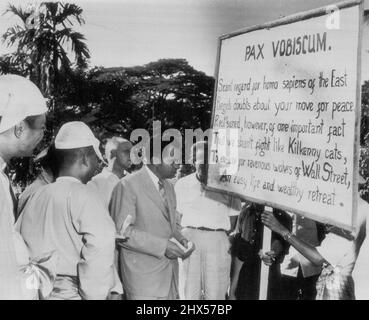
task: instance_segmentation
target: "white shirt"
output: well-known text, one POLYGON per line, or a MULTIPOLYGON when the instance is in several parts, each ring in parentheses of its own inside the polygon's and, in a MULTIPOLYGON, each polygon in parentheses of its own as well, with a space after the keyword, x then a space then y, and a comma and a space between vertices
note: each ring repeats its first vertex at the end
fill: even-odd
POLYGON ((27 280, 31 274, 25 273, 29 270, 28 266, 29 262, 29 255, 28 250, 21 235, 15 230, 14 223, 14 208, 12 198, 9 189, 9 180, 3 171, 6 165, 3 159, 0 157, 0 222, 1 236, 0 251, 1 255, 0 264, 0 299, 36 299, 38 295, 37 291, 31 290, 27 286, 27 280))
POLYGON ((105 299, 108 293, 114 284, 114 273, 115 225, 96 193, 78 180, 72 177, 59 177, 55 182, 40 188, 35 194, 31 196, 24 209, 22 215, 17 222, 17 226, 29 248, 31 257, 41 256, 48 252, 56 252, 58 259, 55 273, 63 275, 78 276, 82 298, 87 299, 105 299))
POLYGON ((21 236, 17 230, 14 227, 15 220, 14 215, 14 206, 12 198, 9 190, 10 186, 9 180, 6 175, 3 171, 7 165, 1 157, 0 160, 0 182, 4 191, 5 198, 6 196, 8 210, 6 210, 12 225, 12 233, 14 242, 16 258, 17 262, 19 266, 26 265, 29 263, 29 254, 26 246, 21 236))
MULTIPOLYGON (((8 207, 9 206, 13 211, 13 203, 9 190, 9 182, 8 178, 4 172, 5 168, 6 168, 6 164, 2 158, 0 156, 0 182, 3 187, 4 190, 3 194, 5 195, 8 207)), ((12 222, 13 224, 14 222, 14 216, 13 212, 10 212, 9 216, 12 222)))
POLYGON ((175 190, 177 199, 177 209, 182 216, 182 227, 204 227, 212 229, 219 229, 230 230, 230 216, 235 216, 239 214, 241 207, 241 203, 239 199, 236 199, 224 194, 210 191, 205 191, 196 176, 196 172, 178 180, 175 186, 175 190))
POLYGON ((31 196, 41 187, 50 183, 53 181, 49 181, 46 176, 42 171, 39 176, 28 186, 25 189, 20 196, 18 202, 18 215, 20 215, 26 203, 31 196))
POLYGON ((101 173, 98 174, 91 179, 92 180, 87 183, 87 186, 92 188, 96 192, 98 193, 105 207, 108 209, 111 198, 113 190, 120 180, 112 171, 107 168, 104 168, 101 173))
MULTIPOLYGON (((120 180, 117 175, 112 172, 109 168, 105 167, 102 172, 96 175, 87 183, 87 187, 91 188, 95 192, 99 195, 105 207, 109 212, 109 206, 113 191, 116 186, 120 180)), ((123 288, 118 275, 117 270, 118 256, 118 252, 116 249, 115 256, 115 267, 114 274, 116 286, 111 290, 120 294, 123 294, 123 288)))

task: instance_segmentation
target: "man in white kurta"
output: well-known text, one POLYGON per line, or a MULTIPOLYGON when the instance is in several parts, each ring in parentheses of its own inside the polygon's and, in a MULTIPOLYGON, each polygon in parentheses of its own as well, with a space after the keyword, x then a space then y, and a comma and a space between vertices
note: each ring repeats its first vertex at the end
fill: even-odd
POLYGON ((196 156, 196 172, 178 180, 175 186, 175 190, 177 198, 177 210, 182 216, 181 226, 183 227, 183 235, 196 245, 197 250, 187 259, 183 261, 179 276, 180 289, 182 297, 187 300, 224 300, 228 289, 230 280, 231 258, 229 251, 230 243, 228 239, 228 233, 231 229, 231 218, 236 219, 241 209, 240 199, 216 192, 210 191, 205 189, 206 174, 207 144, 198 142, 193 148, 193 152, 196 156))
MULTIPOLYGON (((28 292, 21 287, 21 275, 18 268, 22 265, 28 264, 28 253, 21 237, 14 229, 14 214, 13 216, 14 209, 12 199, 9 190, 10 187, 9 182, 3 170, 5 167, 5 163, 1 157, 0 160, 0 223, 1 237, 0 252, 1 258, 0 281, 1 286, 0 293, 0 299, 22 299, 24 293, 28 292)), ((26 295, 25 298, 29 298, 26 295)))
POLYGON ((55 145, 58 161, 59 176, 56 182, 42 187, 30 198, 17 222, 17 226, 30 250, 31 257, 52 251, 58 255, 58 262, 56 268, 57 277, 50 299, 106 299, 111 289, 114 285, 114 268, 115 228, 112 219, 96 193, 84 184, 90 180, 97 166, 97 157, 102 158, 99 149, 99 142, 85 123, 75 121, 64 124, 59 131, 55 139, 55 145))
MULTIPOLYGON (((122 178, 128 174, 127 170, 131 166, 130 153, 133 144, 130 141, 120 137, 113 137, 108 140, 105 146, 105 157, 108 163, 107 167, 103 168, 102 172, 94 176, 87 184, 87 186, 97 193, 106 209, 108 210, 113 190, 122 178)), ((116 249, 115 256, 115 281, 116 285, 111 291, 119 295, 123 295, 123 287, 118 274, 118 252, 116 249)))
POLYGON ((14 228, 15 210, 10 182, 4 171, 6 164, 14 157, 29 157, 43 137, 45 126, 45 115, 47 111, 46 102, 38 88, 31 81, 16 75, 5 75, 0 77, 0 299, 37 299, 41 283, 37 281, 42 278, 50 284, 48 275, 52 276, 52 271, 45 268, 45 263, 50 262, 50 256, 43 258, 43 270, 39 269, 36 261, 30 261, 27 248, 21 236, 14 228))
POLYGON ((19 224, 20 231, 30 251, 31 256, 38 256, 45 252, 56 251, 58 258, 58 262, 56 271, 58 278, 51 298, 60 296, 57 291, 63 289, 63 295, 65 299, 105 299, 113 284, 113 272, 114 232, 114 225, 108 213, 99 200, 97 194, 90 190, 76 178, 70 177, 58 177, 56 182, 41 188, 30 198, 25 208, 19 224), (64 282, 70 282, 72 286, 66 286, 64 282))

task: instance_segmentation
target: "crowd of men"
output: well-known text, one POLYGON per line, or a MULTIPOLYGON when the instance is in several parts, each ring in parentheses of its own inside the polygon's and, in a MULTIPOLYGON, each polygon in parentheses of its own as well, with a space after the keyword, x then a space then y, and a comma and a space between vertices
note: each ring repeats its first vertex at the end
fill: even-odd
POLYGON ((333 228, 296 215, 275 209, 267 213, 262 205, 241 202, 239 198, 210 190, 205 187, 208 169, 207 141, 193 144, 191 155, 193 165, 179 165, 180 159, 173 159, 177 146, 162 140, 160 158, 152 151, 152 138, 148 144, 143 163, 133 169, 130 155, 133 147, 132 142, 120 137, 113 137, 105 144, 105 160, 100 151, 100 142, 86 124, 80 121, 66 122, 58 131, 52 144, 34 159, 40 163, 41 170, 36 180, 25 189, 17 200, 4 169, 12 158, 32 156, 33 151, 43 138, 47 109, 45 100, 36 86, 27 79, 13 75, 0 76, 0 299, 51 299, 55 300, 106 299, 160 300, 185 299, 258 299, 261 262, 270 265, 268 299, 355 299, 352 272, 366 233, 365 216, 369 209, 367 203, 359 199, 358 234, 352 239, 333 228), (270 252, 261 252, 264 225, 273 230, 270 252), (100 163, 106 164, 102 171, 96 175, 100 163))

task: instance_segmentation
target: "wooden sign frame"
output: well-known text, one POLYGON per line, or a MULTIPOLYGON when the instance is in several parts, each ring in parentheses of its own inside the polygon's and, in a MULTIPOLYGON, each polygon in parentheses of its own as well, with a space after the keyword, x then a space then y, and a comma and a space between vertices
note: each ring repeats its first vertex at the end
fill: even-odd
MULTIPOLYGON (((354 165, 353 172, 353 193, 352 214, 351 225, 347 225, 318 215, 291 208, 271 202, 265 201, 233 192, 208 186, 208 182, 206 188, 209 190, 215 191, 238 197, 245 200, 258 203, 275 208, 295 213, 325 224, 329 224, 343 229, 341 235, 345 235, 345 230, 349 231, 348 238, 352 237, 356 232, 357 205, 358 199, 359 154, 360 148, 360 131, 361 109, 361 51, 362 41, 364 8, 363 7, 363 0, 351 0, 332 4, 335 8, 342 9, 358 6, 359 11, 358 32, 357 65, 356 101, 355 116, 355 131, 354 140, 353 161, 354 165)), ((222 41, 240 35, 254 31, 265 29, 269 30, 272 28, 316 17, 327 15, 327 6, 303 12, 289 16, 270 22, 241 29, 228 34, 223 35, 218 38, 218 44, 215 71, 215 75, 214 94, 211 121, 211 127, 213 129, 216 104, 218 81, 222 45, 222 41)), ((209 160, 211 155, 209 151, 209 160)), ((209 148, 212 146, 209 143, 209 148)))

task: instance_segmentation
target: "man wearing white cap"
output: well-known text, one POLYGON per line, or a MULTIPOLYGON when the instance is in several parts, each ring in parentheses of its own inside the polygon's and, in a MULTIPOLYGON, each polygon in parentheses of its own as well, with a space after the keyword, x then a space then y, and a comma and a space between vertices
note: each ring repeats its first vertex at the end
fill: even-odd
POLYGON ((0 77, 0 199, 0 299, 32 299, 37 298, 37 293, 32 286, 27 286, 28 277, 23 270, 29 268, 29 255, 23 239, 14 227, 14 213, 16 209, 14 203, 14 196, 8 179, 4 172, 7 163, 14 157, 23 157, 31 156, 34 149, 43 138, 45 126, 45 114, 47 110, 46 102, 39 90, 32 82, 22 77, 14 75, 5 75, 0 77))
MULTIPOLYGON (((109 204, 112 194, 114 188, 124 176, 128 175, 127 169, 131 166, 130 153, 133 144, 128 140, 121 137, 113 137, 108 140, 105 146, 105 157, 108 162, 108 166, 103 169, 102 172, 94 176, 91 181, 86 184, 97 192, 107 210, 109 209, 109 204)), ((115 273, 115 279, 116 285, 113 290, 116 294, 123 295, 123 288, 118 275, 117 271, 115 273)), ((117 270, 118 261, 118 253, 116 250, 115 255, 115 270, 117 270)), ((120 299, 120 296, 113 295, 112 298, 120 299)))
POLYGON ((113 137, 107 141, 105 148, 105 156, 108 162, 108 166, 103 169, 102 172, 93 177, 91 181, 87 184, 95 189, 100 196, 106 208, 108 208, 112 193, 114 188, 125 175, 127 175, 127 171, 131 165, 130 152, 132 148, 132 144, 129 140, 119 137, 113 137))
POLYGON ((56 157, 58 161, 59 176, 54 183, 44 186, 30 198, 17 224, 33 257, 47 252, 55 250, 58 256, 57 277, 50 299, 106 299, 111 289, 114 285, 114 268, 115 228, 112 220, 96 193, 85 185, 92 177, 97 167, 98 158, 103 159, 99 150, 99 143, 88 126, 82 122, 75 121, 64 124, 60 129, 55 139, 56 157))

